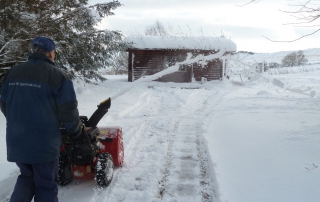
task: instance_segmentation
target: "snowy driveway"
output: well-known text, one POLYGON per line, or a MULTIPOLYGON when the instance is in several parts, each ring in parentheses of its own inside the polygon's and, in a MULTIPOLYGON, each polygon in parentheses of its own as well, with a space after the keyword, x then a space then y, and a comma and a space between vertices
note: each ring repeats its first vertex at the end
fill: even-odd
MULTIPOLYGON (((125 158, 123 167, 116 168, 113 181, 107 189, 97 189, 95 181, 76 181, 65 187, 59 187, 60 202, 121 202, 156 202, 160 201, 173 202, 228 202, 254 202, 258 201, 269 202, 299 202, 303 201, 319 202, 320 172, 319 168, 320 162, 319 138, 320 120, 318 115, 320 110, 319 99, 320 86, 319 72, 307 73, 276 77, 260 78, 243 86, 235 86, 228 82, 209 82, 203 85, 198 83, 184 84, 149 82, 143 82, 112 101, 111 109, 98 125, 122 126, 124 139, 125 158)), ((80 114, 90 116, 98 103, 108 97, 118 93, 132 84, 127 82, 125 76, 97 85, 84 85, 80 82, 75 84, 79 102, 80 114)), ((5 149, 4 120, 1 116, 0 125, 1 150, 0 165, 5 169, 0 176, 0 202, 5 201, 12 190, 17 173, 15 165, 5 162, 5 149)))
POLYGON ((110 112, 100 124, 119 125, 123 127, 124 135, 125 159, 123 167, 117 168, 112 182, 109 188, 102 190, 96 188, 88 190, 88 186, 94 186, 94 183, 81 181, 60 189, 59 196, 61 201, 82 201, 85 197, 87 201, 140 201, 216 201, 216 195, 214 187, 214 177, 208 162, 208 155, 206 147, 203 142, 202 129, 203 121, 208 114, 207 104, 218 98, 219 91, 212 89, 199 88, 199 85, 172 85, 160 85, 154 81, 148 84, 140 85, 113 101, 110 112))

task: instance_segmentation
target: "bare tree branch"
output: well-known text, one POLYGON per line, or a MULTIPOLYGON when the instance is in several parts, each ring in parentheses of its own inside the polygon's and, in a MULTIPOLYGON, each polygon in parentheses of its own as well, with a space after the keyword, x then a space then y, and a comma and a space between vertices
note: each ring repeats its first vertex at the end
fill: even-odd
POLYGON ((235 6, 242 7, 243 7, 252 3, 256 3, 260 1, 261 0, 251 0, 251 1, 242 5, 237 5, 235 6))
POLYGON ((307 34, 295 39, 287 41, 285 40, 286 41, 271 40, 271 39, 267 37, 262 35, 262 36, 270 41, 275 42, 287 42, 288 43, 300 40, 301 39, 312 35, 320 31, 320 28, 315 31, 311 33, 307 34))
MULTIPOLYGON (((304 25, 302 26, 295 26, 298 27, 319 27, 320 25, 314 25, 314 22, 320 19, 320 4, 318 3, 312 3, 313 0, 308 0, 304 2, 297 1, 299 2, 296 4, 287 4, 290 6, 294 7, 298 7, 298 9, 294 11, 290 11, 280 10, 282 12, 289 14, 296 19, 297 22, 283 24, 286 25, 304 25)), ((309 36, 314 34, 320 31, 320 28, 317 28, 316 30, 311 33, 307 34, 304 35, 296 39, 290 40, 283 40, 285 41, 279 40, 272 40, 264 35, 263 37, 273 42, 293 42, 309 36)), ((239 6, 242 7, 252 3, 256 3, 260 1, 261 0, 249 0, 251 1, 239 6)))
POLYGON ((165 28, 162 23, 157 20, 154 25, 150 26, 145 29, 145 33, 146 35, 157 36, 164 36, 168 35, 168 33, 166 29, 165 28))
MULTIPOLYGON (((315 27, 320 27, 320 25, 306 25, 302 26, 293 26, 295 27, 299 27, 299 28, 303 27, 307 28, 306 27, 308 28, 315 27)), ((302 24, 300 23, 294 23, 297 24, 302 24)))

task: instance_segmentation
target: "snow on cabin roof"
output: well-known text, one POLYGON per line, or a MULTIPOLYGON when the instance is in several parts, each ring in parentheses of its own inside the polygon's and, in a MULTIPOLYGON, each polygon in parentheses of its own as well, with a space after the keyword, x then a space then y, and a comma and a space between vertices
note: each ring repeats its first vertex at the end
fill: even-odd
POLYGON ((124 39, 125 42, 133 42, 132 48, 135 49, 184 49, 191 50, 189 49, 202 50, 224 50, 224 52, 236 52, 237 48, 236 44, 232 41, 223 37, 187 37, 165 36, 146 36, 140 35, 142 36, 129 36, 124 39))

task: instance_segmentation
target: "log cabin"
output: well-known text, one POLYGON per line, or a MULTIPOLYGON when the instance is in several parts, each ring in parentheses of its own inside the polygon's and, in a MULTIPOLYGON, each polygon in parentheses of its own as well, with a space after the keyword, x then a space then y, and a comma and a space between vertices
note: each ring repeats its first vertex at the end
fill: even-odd
POLYGON ((174 65, 179 65, 179 71, 159 77, 156 81, 167 82, 175 82, 179 83, 188 82, 201 81, 204 77, 206 81, 216 80, 222 80, 225 66, 226 63, 222 57, 214 57, 210 60, 206 59, 207 56, 216 54, 222 56, 232 53, 236 51, 236 44, 230 40, 223 37, 190 37, 160 36, 132 36, 127 38, 124 40, 132 45, 127 49, 128 55, 128 81, 133 82, 141 77, 154 74, 174 65), (196 62, 189 63, 191 62, 186 61, 188 54, 192 54, 191 59, 196 58, 196 62))

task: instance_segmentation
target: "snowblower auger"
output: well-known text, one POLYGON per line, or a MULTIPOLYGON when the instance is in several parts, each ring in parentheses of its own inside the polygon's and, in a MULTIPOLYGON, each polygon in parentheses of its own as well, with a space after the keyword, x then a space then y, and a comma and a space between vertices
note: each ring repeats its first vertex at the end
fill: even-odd
POLYGON ((74 179, 83 179, 90 180, 95 179, 100 187, 107 187, 112 180, 113 176, 114 166, 121 166, 124 159, 124 151, 122 137, 122 128, 118 126, 107 127, 97 127, 97 125, 103 116, 107 113, 111 103, 111 99, 109 98, 99 104, 96 110, 89 119, 85 116, 80 116, 80 120, 86 126, 78 138, 71 138, 64 128, 61 128, 62 138, 62 144, 60 148, 58 179, 58 184, 63 186, 69 184, 74 179))

